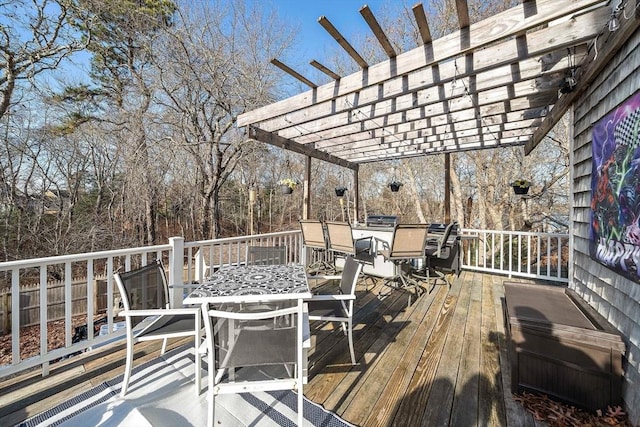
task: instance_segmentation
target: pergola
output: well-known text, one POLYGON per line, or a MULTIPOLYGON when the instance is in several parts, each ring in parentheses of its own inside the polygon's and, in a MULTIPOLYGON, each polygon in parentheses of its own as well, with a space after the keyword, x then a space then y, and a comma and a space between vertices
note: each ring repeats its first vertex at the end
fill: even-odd
POLYGON ((359 10, 389 59, 376 64, 368 64, 325 16, 317 20, 358 64, 361 70, 346 76, 340 76, 315 60, 310 63, 333 79, 329 83, 317 85, 275 58, 272 63, 309 86, 308 91, 238 116, 238 126, 248 126, 249 138, 307 155, 303 217, 310 213, 309 183, 311 157, 326 161, 354 170, 356 213, 358 209, 358 170, 359 164, 445 153, 445 215, 449 221, 448 181, 449 153, 509 146, 524 146, 526 154, 530 153, 584 91, 637 26, 633 19, 622 19, 622 15, 637 10, 626 2, 594 0, 525 0, 517 6, 477 23, 470 23, 466 0, 455 0, 460 30, 433 41, 422 3, 412 7, 422 44, 404 53, 397 53, 367 5, 359 10))

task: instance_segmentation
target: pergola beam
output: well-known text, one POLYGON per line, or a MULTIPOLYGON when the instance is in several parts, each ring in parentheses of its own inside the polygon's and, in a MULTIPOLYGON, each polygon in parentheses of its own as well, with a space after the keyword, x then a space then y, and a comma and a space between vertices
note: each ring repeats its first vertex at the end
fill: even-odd
POLYGON ((362 57, 341 34, 325 16, 321 16, 318 20, 320 24, 336 41, 347 53, 350 57, 351 56, 362 69, 368 68, 370 66, 368 64, 362 57))
POLYGON ((249 126, 249 138, 301 154, 331 163, 357 171, 359 169, 359 165, 321 151, 316 150, 291 140, 255 127, 253 126, 249 126))
POLYGON ((314 89, 318 87, 318 85, 309 80, 288 66, 277 59, 273 58, 270 62, 277 67, 283 71, 287 73, 298 80, 314 89))
POLYGON ((378 40, 381 46, 389 58, 397 57, 397 54, 390 42, 368 5, 364 5, 360 10, 360 13, 363 17, 375 36, 378 40))

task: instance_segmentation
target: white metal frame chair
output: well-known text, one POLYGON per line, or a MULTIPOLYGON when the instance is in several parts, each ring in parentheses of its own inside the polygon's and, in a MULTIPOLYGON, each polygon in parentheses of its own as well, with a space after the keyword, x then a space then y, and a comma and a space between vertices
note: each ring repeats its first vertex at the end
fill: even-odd
POLYGON ((327 276, 317 275, 309 276, 309 279, 320 280, 340 279, 340 294, 317 294, 307 301, 309 314, 309 320, 316 320, 332 322, 341 322, 344 333, 348 336, 349 347, 352 364, 356 364, 353 341, 353 318, 356 284, 363 265, 352 256, 346 258, 342 275, 327 276))
MULTIPOLYGON (((384 280, 383 285, 395 289, 399 289, 405 291, 409 294, 408 304, 410 307, 411 301, 411 296, 410 289, 414 289, 417 298, 420 295, 422 288, 420 281, 413 276, 412 267, 412 261, 415 259, 424 259, 425 243, 428 233, 428 224, 419 224, 397 224, 394 229, 391 244, 383 240, 376 240, 384 247, 377 252, 384 257, 385 261, 391 261, 395 266, 395 275, 384 280)), ((380 293, 379 297, 383 297, 389 294, 380 293)))
POLYGON ((195 381, 196 395, 200 395, 201 385, 201 361, 197 354, 197 350, 201 340, 202 325, 199 307, 185 308, 169 308, 169 291, 163 266, 159 260, 152 263, 131 271, 113 274, 121 297, 124 310, 120 311, 119 315, 125 317, 127 346, 126 353, 126 361, 121 396, 125 396, 127 392, 132 370, 134 344, 140 341, 163 340, 161 354, 165 353, 168 338, 194 337, 195 359, 195 381))
POLYGON ((202 308, 206 332, 208 375, 208 426, 213 427, 215 423, 215 395, 274 390, 297 390, 297 404, 298 426, 303 424, 303 388, 305 363, 304 359, 303 340, 304 324, 303 305, 299 303, 285 308, 256 312, 216 310, 210 308, 205 304, 202 308), (293 322, 282 327, 266 329, 256 329, 237 327, 240 322, 272 322, 277 323, 277 319, 295 317, 293 322), (224 330, 229 331, 224 337, 224 330))

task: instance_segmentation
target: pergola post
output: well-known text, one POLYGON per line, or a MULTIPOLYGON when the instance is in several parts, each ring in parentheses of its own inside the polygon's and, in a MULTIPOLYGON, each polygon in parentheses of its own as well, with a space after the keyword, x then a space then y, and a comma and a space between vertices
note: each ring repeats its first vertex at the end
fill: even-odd
POLYGON ((450 191, 451 183, 450 166, 451 168, 450 159, 450 153, 444 153, 445 161, 444 192, 444 222, 448 224, 451 220, 451 202, 450 191))
POLYGON ((359 178, 358 180, 359 172, 359 168, 355 168, 354 170, 353 168, 354 180, 354 206, 353 221, 354 223, 358 221, 359 219, 359 178))
POLYGON ((302 216, 304 220, 309 219, 311 206, 310 192, 311 164, 311 157, 306 155, 305 162, 304 180, 303 187, 303 212, 302 216))

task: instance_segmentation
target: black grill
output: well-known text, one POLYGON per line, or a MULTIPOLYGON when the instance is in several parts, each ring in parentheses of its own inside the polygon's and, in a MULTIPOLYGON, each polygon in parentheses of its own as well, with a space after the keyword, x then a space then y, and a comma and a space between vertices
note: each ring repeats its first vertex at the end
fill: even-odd
POLYGON ((367 217, 366 226, 369 227, 393 227, 398 224, 399 220, 399 216, 387 215, 370 215, 367 217))

